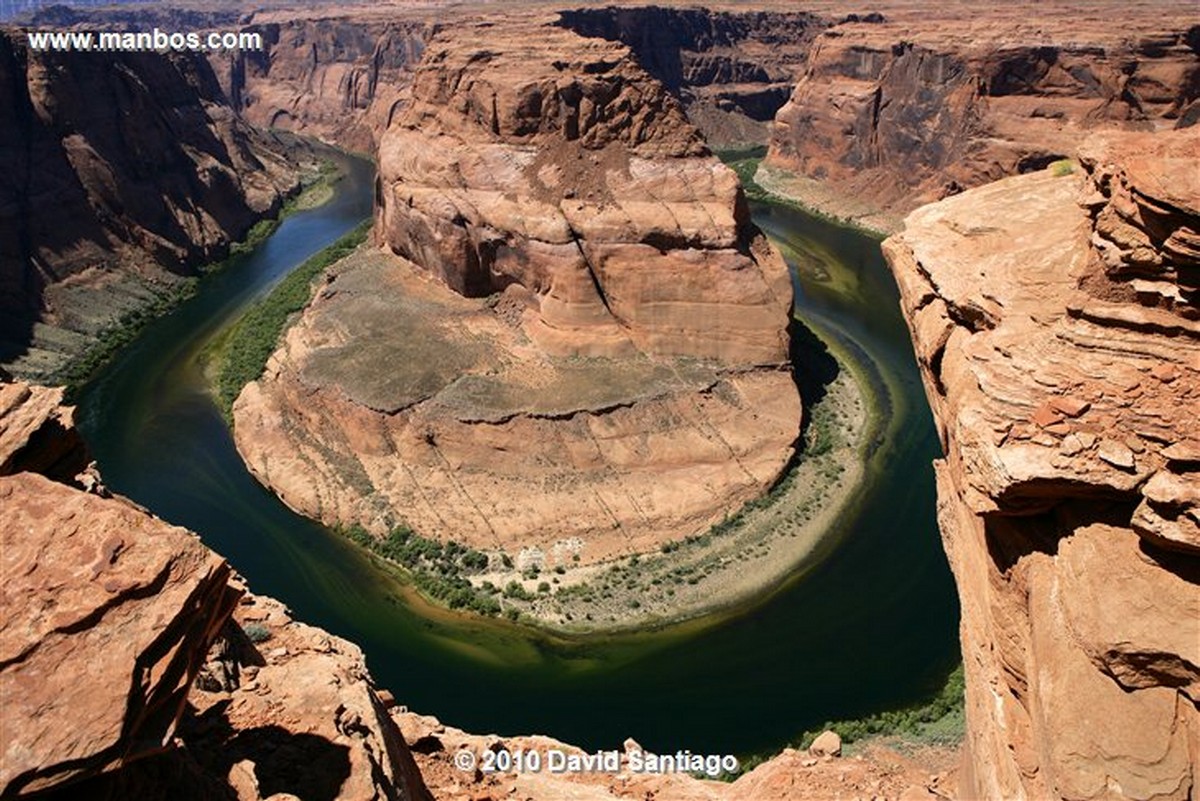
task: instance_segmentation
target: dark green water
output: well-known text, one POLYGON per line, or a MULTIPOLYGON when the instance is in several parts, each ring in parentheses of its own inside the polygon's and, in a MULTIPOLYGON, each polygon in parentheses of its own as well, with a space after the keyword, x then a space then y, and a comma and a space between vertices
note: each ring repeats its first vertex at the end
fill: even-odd
POLYGON ((348 230, 371 211, 371 166, 354 162, 333 203, 291 216, 262 248, 205 282, 197 297, 149 327, 88 391, 81 401, 80 422, 108 484, 170 522, 190 527, 248 578, 253 591, 280 598, 302 619, 359 643, 378 682, 411 708, 476 732, 546 733, 585 747, 613 747, 630 735, 652 750, 745 753, 772 748, 829 718, 854 716, 911 702, 934 692, 957 661, 957 603, 936 530, 931 461, 937 446, 890 277, 875 242, 780 207, 757 207, 754 215, 800 265, 797 308, 801 316, 853 343, 877 365, 873 381, 889 396, 886 431, 868 466, 869 486, 827 558, 757 607, 707 626, 695 624, 671 631, 577 642, 556 641, 503 623, 416 612, 402 600, 404 589, 348 543, 286 509, 246 473, 217 411, 205 391, 196 356, 215 332, 298 263, 348 230))

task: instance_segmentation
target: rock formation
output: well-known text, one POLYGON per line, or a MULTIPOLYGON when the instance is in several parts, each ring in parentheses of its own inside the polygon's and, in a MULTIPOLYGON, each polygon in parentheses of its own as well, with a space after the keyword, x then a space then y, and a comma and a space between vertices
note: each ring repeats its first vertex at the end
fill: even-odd
POLYGON ((731 11, 703 8, 652 5, 569 9, 561 13, 560 24, 584 36, 602 37, 629 46, 640 65, 679 98, 689 117, 713 147, 760 145, 767 141, 769 125, 788 98, 803 68, 811 42, 830 22, 809 12, 731 11))
POLYGON ((762 181, 844 216, 857 217, 871 227, 895 231, 900 216, 919 205, 1010 175, 1039 169, 1072 153, 1088 131, 1107 128, 1153 129, 1194 124, 1200 114, 1196 89, 1200 68, 1200 26, 1181 6, 1146 1, 1133 8, 1124 3, 1088 8, 1012 5, 990 8, 985 15, 965 6, 915 7, 883 5, 884 15, 850 19, 823 31, 810 50, 806 67, 790 99, 776 117, 762 181), (798 174, 802 180, 789 181, 778 172, 798 174))
POLYGON ((712 157, 675 99, 616 43, 581 37, 546 20, 464 23, 431 41, 413 84, 413 102, 382 139, 375 239, 396 257, 364 252, 337 270, 273 359, 264 378, 246 388, 234 409, 237 444, 254 473, 296 509, 334 524, 362 523, 378 533, 403 520, 423 534, 512 552, 530 546, 588 560, 646 549, 702 529, 771 485, 788 461, 798 429, 800 404, 788 364, 789 281, 785 265, 751 224, 735 175, 712 157))
POLYGON ((4 580, 0 588, 0 685, 0 797, 258 800, 282 792, 332 799, 428 799, 409 752, 366 671, 361 652, 353 646, 291 619, 280 603, 246 594, 227 563, 184 529, 166 524, 124 498, 110 497, 87 470, 85 453, 58 390, 0 382, 0 507, 5 511, 0 546, 4 580))
POLYGON ((423 16, 393 8, 379 14, 360 8, 352 14, 325 9, 301 20, 293 12, 256 12, 242 29, 263 34, 265 50, 217 54, 211 59, 233 108, 246 120, 261 128, 280 128, 317 137, 350 150, 374 154, 379 137, 402 107, 411 81, 412 70, 434 28, 423 16))
POLYGON ((1080 151, 1081 169, 1044 171, 1007 179, 921 209, 907 217, 905 232, 884 244, 897 278, 946 456, 937 466, 940 526, 962 600, 962 638, 967 684, 968 733, 963 796, 994 798, 1191 798, 1200 784, 1200 493, 1200 309, 1196 297, 1200 274, 1200 130, 1155 134, 1105 134, 1089 140, 1080 151))
POLYGON ((21 374, 46 377, 125 313, 165 293, 199 264, 221 257, 261 217, 279 208, 283 195, 297 185, 298 176, 278 145, 244 125, 229 109, 207 61, 195 56, 130 53, 32 52, 21 35, 0 32, 0 173, 6 177, 0 184, 0 359, 21 374))
POLYGON ((853 757, 839 758, 812 748, 806 751, 789 748, 731 781, 714 780, 681 772, 651 772, 630 770, 630 757, 633 752, 650 753, 630 738, 618 752, 620 770, 572 771, 512 771, 485 773, 480 769, 464 771, 454 760, 463 750, 477 757, 487 751, 536 751, 545 760, 551 749, 576 758, 596 755, 545 736, 505 737, 471 734, 441 723, 434 717, 416 714, 397 706, 392 713, 411 747, 425 782, 439 801, 476 801, 483 798, 518 798, 542 801, 606 801, 656 799, 667 801, 794 801, 808 798, 823 801, 855 801, 866 798, 882 798, 900 801, 938 801, 952 796, 956 775, 952 765, 952 749, 929 747, 903 755, 878 742, 860 749, 853 757))

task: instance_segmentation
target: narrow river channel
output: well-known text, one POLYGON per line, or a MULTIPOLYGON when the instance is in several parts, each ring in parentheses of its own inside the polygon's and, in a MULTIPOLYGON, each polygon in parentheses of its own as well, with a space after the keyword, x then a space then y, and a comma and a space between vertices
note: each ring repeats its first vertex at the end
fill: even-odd
POLYGON ((957 661, 957 600, 936 530, 932 470, 937 444, 892 282, 875 241, 780 206, 757 205, 754 219, 782 246, 797 273, 797 315, 856 354, 883 398, 882 435, 869 460, 865 488, 831 537, 827 556, 751 608, 659 632, 569 641, 551 638, 499 621, 464 618, 414 604, 407 589, 348 542, 288 510, 247 473, 206 387, 198 357, 211 338, 301 261, 336 239, 370 214, 373 167, 353 159, 330 204, 291 215, 262 247, 202 282, 198 295, 146 329, 82 395, 79 421, 108 484, 168 521, 193 529, 247 578, 253 591, 283 600, 299 618, 360 644, 378 683, 412 709, 474 732, 545 733, 587 748, 616 747, 630 735, 652 750, 743 754, 772 749, 827 719, 851 717, 900 705, 934 693, 957 661))

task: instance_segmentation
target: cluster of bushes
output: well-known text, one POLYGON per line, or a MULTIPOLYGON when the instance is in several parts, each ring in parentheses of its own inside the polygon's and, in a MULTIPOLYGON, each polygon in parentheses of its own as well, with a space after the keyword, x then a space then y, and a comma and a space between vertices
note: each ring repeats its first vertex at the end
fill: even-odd
MULTIPOLYGON (((901 709, 869 715, 863 718, 828 722, 817 729, 805 731, 792 746, 805 751, 822 731, 834 730, 846 744, 872 737, 897 736, 910 741, 960 743, 965 732, 965 687, 963 669, 961 663, 951 672, 939 693, 929 701, 901 709)), ((773 756, 774 752, 749 755, 740 760, 741 773, 745 774, 773 756)), ((722 777, 723 781, 735 777, 722 777)))
POLYGON ((799 745, 806 749, 823 730, 832 730, 838 733, 844 743, 848 743, 874 736, 890 736, 895 735, 927 739, 931 728, 940 723, 948 739, 960 739, 964 713, 965 687, 963 669, 961 663, 949 676, 938 694, 927 702, 900 709, 877 713, 856 719, 828 722, 817 730, 807 731, 801 736, 799 745))
POLYGON ((453 541, 444 543, 418 535, 406 526, 395 527, 384 539, 374 537, 359 525, 353 525, 345 532, 354 542, 380 556, 405 568, 421 592, 453 609, 466 609, 485 616, 498 616, 501 611, 501 603, 494 597, 495 589, 490 583, 481 588, 475 588, 465 576, 481 572, 489 566, 489 557, 482 552, 453 541))
POLYGON ((229 415, 233 402, 246 384, 260 377, 291 315, 303 309, 310 301, 313 280, 329 266, 348 255, 366 239, 372 222, 366 220, 336 242, 313 256, 293 271, 262 301, 247 312, 232 328, 223 346, 216 380, 218 400, 225 414, 229 415))

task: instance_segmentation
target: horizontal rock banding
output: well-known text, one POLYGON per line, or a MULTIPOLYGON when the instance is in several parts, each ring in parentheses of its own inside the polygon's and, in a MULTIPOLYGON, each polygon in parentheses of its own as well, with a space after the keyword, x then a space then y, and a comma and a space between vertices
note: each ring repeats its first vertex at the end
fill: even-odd
POLYGON ((432 39, 414 79, 412 104, 381 140, 375 239, 394 256, 362 253, 332 279, 278 352, 263 380, 247 388, 234 409, 238 444, 252 470, 295 508, 331 523, 362 522, 378 532, 403 520, 428 536, 459 538, 484 548, 552 547, 570 539, 585 561, 648 548, 703 528, 769 487, 788 461, 799 428, 799 401, 788 364, 789 279, 783 262, 751 224, 734 174, 713 158, 671 94, 635 64, 624 45, 579 36, 543 20, 523 20, 500 30, 488 23, 467 24, 432 39))
POLYGON ((903 215, 920 205, 1013 174, 1033 171, 1071 155, 1089 132, 1108 129, 1152 130, 1194 124, 1200 111, 1193 87, 1200 70, 1195 17, 1176 4, 1152 2, 1097 4, 1087 9, 1013 4, 985 9, 950 6, 930 8, 883 4, 879 19, 851 18, 822 31, 809 50, 807 62, 788 102, 777 113, 762 181, 797 194, 839 216, 857 218, 871 228, 895 232, 903 215))
POLYGON ((1200 403, 1200 348, 1191 243, 1200 223, 1195 167, 1200 135, 1193 130, 1159 134, 1104 134, 1082 148, 1083 171, 1061 175, 1052 170, 1002 181, 918 210, 907 218, 905 233, 884 243, 895 272, 947 458, 937 464, 940 523, 963 603, 962 633, 967 680, 969 774, 964 792, 969 796, 1096 798, 1114 792, 1127 797, 1187 798, 1196 781, 1193 745, 1200 729, 1196 708, 1200 672, 1200 594, 1197 590, 1200 522, 1197 407, 1200 403))

